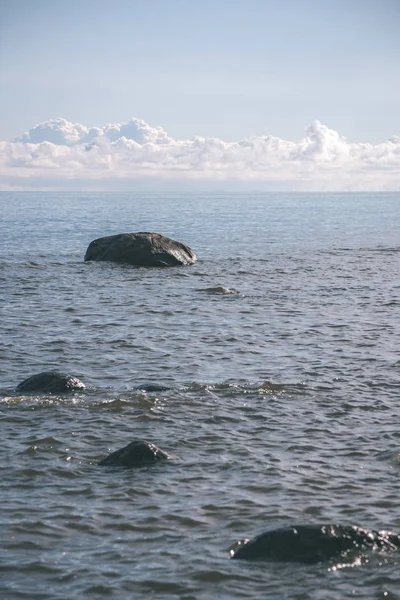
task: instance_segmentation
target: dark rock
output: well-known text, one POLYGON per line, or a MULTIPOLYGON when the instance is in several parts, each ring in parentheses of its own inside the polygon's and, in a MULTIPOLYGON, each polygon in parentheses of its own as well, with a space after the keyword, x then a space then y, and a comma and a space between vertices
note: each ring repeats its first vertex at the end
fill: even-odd
POLYGON ((195 291, 197 291, 211 295, 235 295, 239 292, 235 289, 230 289, 223 286, 216 286, 214 287, 204 288, 200 288, 195 291))
POLYGON ((98 463, 101 466, 139 467, 153 464, 161 460, 166 460, 171 458, 168 454, 161 450, 153 444, 146 441, 134 441, 126 446, 112 453, 98 463))
POLYGON ((157 233, 138 232, 140 233, 129 233, 121 234, 99 238, 91 242, 88 247, 84 259, 86 261, 108 261, 120 263, 124 263, 136 266, 163 267, 185 265, 190 265, 196 262, 197 258, 193 251, 187 246, 181 243, 163 236, 157 233))
POLYGON ((367 550, 394 551, 400 548, 400 535, 385 531, 372 531, 353 526, 327 525, 322 526, 310 525, 302 525, 268 531, 250 540, 243 540, 239 542, 230 550, 231 558, 236 559, 271 561, 283 561, 307 563, 316 563, 334 558, 358 555, 367 550))
POLYGON ((148 392, 162 392, 170 390, 171 388, 169 387, 157 384, 146 383, 146 384, 141 385, 137 386, 137 390, 148 392))
POLYGON ((44 372, 31 376, 19 384, 16 389, 21 392, 33 392, 56 393, 60 393, 71 392, 84 389, 85 385, 75 376, 54 371, 47 372, 44 372))

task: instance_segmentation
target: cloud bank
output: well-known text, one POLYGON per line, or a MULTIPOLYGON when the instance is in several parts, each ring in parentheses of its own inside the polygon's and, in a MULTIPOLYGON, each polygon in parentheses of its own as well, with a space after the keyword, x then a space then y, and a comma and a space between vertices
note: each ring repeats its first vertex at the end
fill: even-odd
POLYGON ((138 181, 150 187, 176 182, 193 190, 200 184, 213 189, 217 183, 231 189, 246 184, 252 189, 280 189, 306 191, 400 190, 400 137, 395 136, 379 144, 349 142, 337 132, 316 121, 305 129, 304 137, 298 141, 287 141, 274 136, 254 136, 234 142, 226 142, 217 138, 194 137, 186 140, 173 140, 162 127, 154 127, 139 119, 132 118, 128 122, 97 127, 89 127, 59 118, 39 123, 12 142, 0 142, 0 189, 67 189, 72 185, 77 189, 134 189, 138 181))

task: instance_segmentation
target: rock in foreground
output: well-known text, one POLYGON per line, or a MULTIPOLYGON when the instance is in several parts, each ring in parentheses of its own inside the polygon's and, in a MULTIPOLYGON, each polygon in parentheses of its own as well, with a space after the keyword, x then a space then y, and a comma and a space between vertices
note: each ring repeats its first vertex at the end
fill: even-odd
POLYGON ((197 259, 195 253, 187 246, 179 242, 163 236, 157 233, 138 232, 140 233, 127 233, 104 237, 93 240, 88 247, 84 259, 86 261, 108 261, 129 264, 135 266, 162 267, 185 265, 190 265, 196 262, 197 259))
POLYGON ((84 389, 85 385, 75 376, 54 371, 47 372, 44 372, 31 376, 19 384, 16 389, 21 392, 32 392, 55 393, 62 393, 71 392, 84 389))
POLYGON ((368 550, 387 551, 394 551, 400 549, 400 535, 385 531, 372 531, 353 526, 327 525, 322 526, 306 525, 297 526, 268 531, 250 540, 243 540, 239 542, 230 550, 231 558, 264 561, 281 561, 298 562, 311 564, 335 558, 358 555, 368 550))
POLYGON ((99 466, 136 467, 147 466, 160 461, 172 458, 166 453, 153 444, 146 441, 134 441, 126 446, 112 453, 98 463, 99 466))

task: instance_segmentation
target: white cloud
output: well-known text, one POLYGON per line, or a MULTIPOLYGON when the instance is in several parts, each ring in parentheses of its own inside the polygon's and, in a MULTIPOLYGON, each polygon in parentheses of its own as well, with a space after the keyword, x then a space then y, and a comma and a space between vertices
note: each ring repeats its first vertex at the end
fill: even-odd
POLYGON ((145 121, 134 118, 125 123, 115 124, 109 124, 102 128, 94 127, 90 128, 78 123, 72 123, 62 118, 45 121, 36 125, 14 141, 38 144, 42 142, 47 141, 57 145, 64 145, 71 146, 91 141, 97 138, 104 138, 110 141, 114 142, 123 137, 133 140, 140 144, 148 142, 159 144, 164 144, 173 141, 161 127, 151 127, 145 121))
POLYGON ((14 141, 19 142, 30 142, 34 144, 38 144, 42 142, 50 142, 59 145, 68 145, 79 142, 83 135, 88 131, 86 127, 80 124, 74 124, 62 118, 58 118, 53 120, 49 120, 38 124, 25 133, 14 141))
POLYGON ((226 182, 234 187, 236 182, 248 183, 252 187, 306 190, 391 190, 400 188, 400 137, 394 136, 381 144, 350 143, 337 132, 316 121, 306 128, 304 137, 298 142, 288 141, 272 136, 254 136, 234 142, 225 142, 217 138, 196 137, 186 140, 174 140, 160 127, 153 127, 139 119, 103 127, 88 127, 59 118, 40 123, 12 142, 0 142, 0 189, 22 185, 26 188, 41 189, 46 181, 51 181, 52 189, 64 189, 66 182, 74 181, 77 187, 80 182, 93 182, 92 188, 110 188, 123 180, 132 190, 138 180, 152 182, 182 181, 193 185, 197 182, 207 183, 226 182))

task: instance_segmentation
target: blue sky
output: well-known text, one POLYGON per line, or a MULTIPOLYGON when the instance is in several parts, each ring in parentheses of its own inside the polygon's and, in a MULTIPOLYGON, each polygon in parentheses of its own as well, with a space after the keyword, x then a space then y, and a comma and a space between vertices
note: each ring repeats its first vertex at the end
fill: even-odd
POLYGON ((354 141, 378 142, 400 133, 400 0, 237 0, 3 0, 0 7, 1 109, 0 140, 11 140, 40 121, 60 117, 76 122, 99 126, 136 117, 154 125, 160 125, 175 139, 189 138, 194 135, 210 136, 229 141, 256 134, 271 134, 293 140, 301 138, 306 126, 317 119, 354 141))
POLYGON ((1 0, 0 13, 0 190, 19 189, 172 189, 246 189, 303 191, 400 190, 400 0, 1 0))

